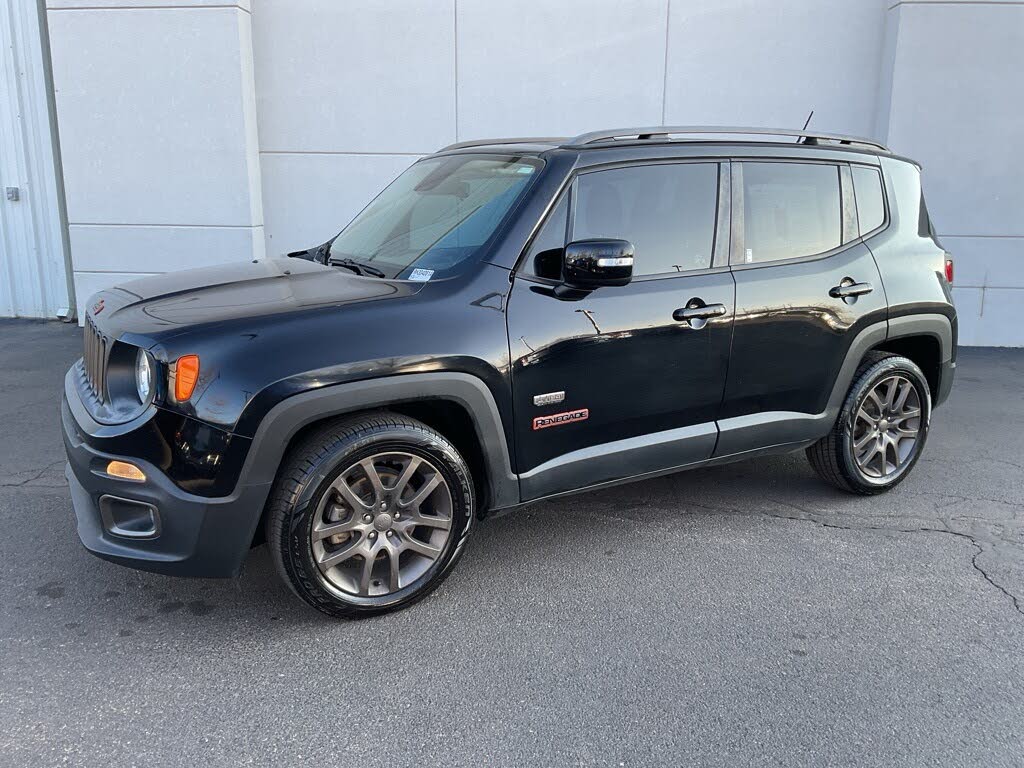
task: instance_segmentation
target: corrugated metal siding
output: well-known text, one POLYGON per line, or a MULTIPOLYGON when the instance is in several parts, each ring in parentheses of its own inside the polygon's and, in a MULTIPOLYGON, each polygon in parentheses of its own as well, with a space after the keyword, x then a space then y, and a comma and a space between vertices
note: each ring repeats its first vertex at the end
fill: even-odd
POLYGON ((70 303, 47 94, 39 11, 35 0, 0 0, 0 316, 53 317, 67 313, 70 303), (20 200, 14 202, 6 199, 7 187, 18 187, 20 200))

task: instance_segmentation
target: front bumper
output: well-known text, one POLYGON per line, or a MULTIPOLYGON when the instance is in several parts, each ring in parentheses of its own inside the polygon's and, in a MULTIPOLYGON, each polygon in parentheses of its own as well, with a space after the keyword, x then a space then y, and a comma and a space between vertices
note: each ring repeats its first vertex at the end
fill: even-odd
POLYGON ((238 574, 253 539, 271 483, 247 484, 240 481, 231 495, 211 498, 192 494, 179 488, 153 463, 135 457, 108 454, 96 447, 94 437, 102 429, 75 400, 77 393, 66 389, 61 406, 64 443, 68 460, 66 472, 77 522, 78 534, 85 548, 97 556, 129 567, 172 575, 199 577, 230 577, 238 574), (110 498, 135 503, 134 509, 153 509, 153 530, 131 531, 117 524, 110 514, 110 498), (108 462, 116 459, 133 463, 145 473, 145 481, 124 480, 105 474, 108 462))

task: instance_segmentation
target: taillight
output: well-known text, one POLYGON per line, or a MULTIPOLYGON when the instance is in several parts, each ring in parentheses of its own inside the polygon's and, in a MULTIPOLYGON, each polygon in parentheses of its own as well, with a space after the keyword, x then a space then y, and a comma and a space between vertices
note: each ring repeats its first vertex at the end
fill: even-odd
POLYGON ((176 401, 181 402, 187 401, 192 395, 199 376, 200 364, 198 355, 186 355, 178 358, 174 367, 174 397, 176 401))
POLYGON ((948 283, 951 284, 953 283, 954 275, 954 267, 952 258, 947 257, 945 261, 945 276, 948 283))

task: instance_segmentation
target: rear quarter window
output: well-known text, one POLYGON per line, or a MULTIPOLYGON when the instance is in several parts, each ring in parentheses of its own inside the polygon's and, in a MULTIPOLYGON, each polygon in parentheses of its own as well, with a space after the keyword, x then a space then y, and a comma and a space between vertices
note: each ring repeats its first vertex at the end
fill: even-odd
POLYGON ((854 165, 852 169, 852 175, 858 215, 859 231, 862 236, 874 231, 883 225, 886 217, 884 197, 881 176, 878 170, 870 167, 854 165))

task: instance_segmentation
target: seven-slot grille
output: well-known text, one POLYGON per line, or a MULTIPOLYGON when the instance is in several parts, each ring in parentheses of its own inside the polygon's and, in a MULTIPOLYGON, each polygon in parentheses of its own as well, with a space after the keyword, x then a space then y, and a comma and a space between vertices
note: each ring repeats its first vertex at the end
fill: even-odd
POLYGON ((105 399, 105 380, 107 356, 107 341, 90 317, 86 317, 84 329, 84 348, 83 363, 86 381, 93 393, 102 403, 105 399))

